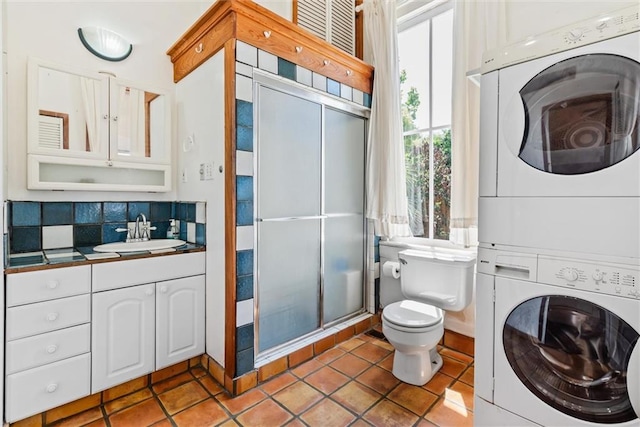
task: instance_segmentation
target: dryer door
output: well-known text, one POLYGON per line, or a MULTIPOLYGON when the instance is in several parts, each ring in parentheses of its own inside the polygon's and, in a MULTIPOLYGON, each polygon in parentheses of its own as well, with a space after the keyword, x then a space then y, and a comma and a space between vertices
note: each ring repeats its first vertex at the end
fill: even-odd
POLYGON ((498 177, 498 196, 640 196, 640 184, 636 177, 640 162, 640 89, 640 32, 571 50, 500 70, 499 86, 498 177))

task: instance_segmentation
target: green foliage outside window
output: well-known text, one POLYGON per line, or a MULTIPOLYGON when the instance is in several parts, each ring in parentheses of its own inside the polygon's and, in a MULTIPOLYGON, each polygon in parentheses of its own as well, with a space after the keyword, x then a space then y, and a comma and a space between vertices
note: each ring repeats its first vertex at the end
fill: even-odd
MULTIPOLYGON (((429 237, 429 176, 430 172, 429 149, 429 131, 404 136, 406 175, 410 223, 414 236, 429 237)), ((433 220, 434 238, 439 239, 449 239, 451 165, 451 129, 442 129, 432 132, 434 158, 432 162, 434 178, 434 216, 433 220)), ((420 97, 416 87, 411 87, 407 93, 406 99, 402 106, 403 131, 406 133, 417 129, 415 122, 417 113, 420 103, 420 97)), ((400 78, 401 88, 406 81, 406 71, 402 70, 400 78)), ((435 104, 433 108, 439 107, 435 104)))

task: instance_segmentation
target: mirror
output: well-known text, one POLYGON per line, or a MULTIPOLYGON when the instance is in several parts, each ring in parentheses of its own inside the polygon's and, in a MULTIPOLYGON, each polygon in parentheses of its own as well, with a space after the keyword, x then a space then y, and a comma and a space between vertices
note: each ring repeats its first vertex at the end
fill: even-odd
POLYGON ((29 102, 30 119, 29 153, 142 162, 165 163, 169 160, 170 110, 166 93, 160 90, 146 88, 139 84, 96 73, 76 71, 30 59, 29 102))
POLYGON ((111 105, 112 117, 112 132, 115 132, 115 156, 125 156, 153 158, 164 158, 164 129, 165 107, 165 96, 157 93, 134 87, 123 82, 112 82, 111 105))

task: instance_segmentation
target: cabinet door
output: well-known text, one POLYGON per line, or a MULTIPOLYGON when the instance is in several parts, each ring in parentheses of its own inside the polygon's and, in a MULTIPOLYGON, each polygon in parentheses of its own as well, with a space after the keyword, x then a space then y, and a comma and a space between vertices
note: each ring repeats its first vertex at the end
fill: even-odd
POLYGON ((204 336, 205 275, 197 276, 157 283, 156 304, 156 370, 204 353, 204 336))
POLYGON ((155 284, 148 284, 94 294, 93 299, 92 334, 92 393, 102 390, 148 373, 154 371, 155 331, 155 284))

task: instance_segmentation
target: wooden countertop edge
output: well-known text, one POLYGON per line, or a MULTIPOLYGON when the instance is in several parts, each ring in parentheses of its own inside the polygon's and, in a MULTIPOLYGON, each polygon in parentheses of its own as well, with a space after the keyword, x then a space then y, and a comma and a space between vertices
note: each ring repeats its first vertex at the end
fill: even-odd
POLYGON ((155 254, 150 253, 122 256, 115 258, 108 258, 92 260, 81 260, 69 262, 64 262, 52 264, 33 265, 21 267, 6 267, 4 271, 6 275, 20 273, 53 269, 79 266, 121 261, 125 261, 135 259, 151 258, 155 257, 168 256, 206 251, 206 246, 194 248, 179 250, 175 252, 167 252, 155 254))

